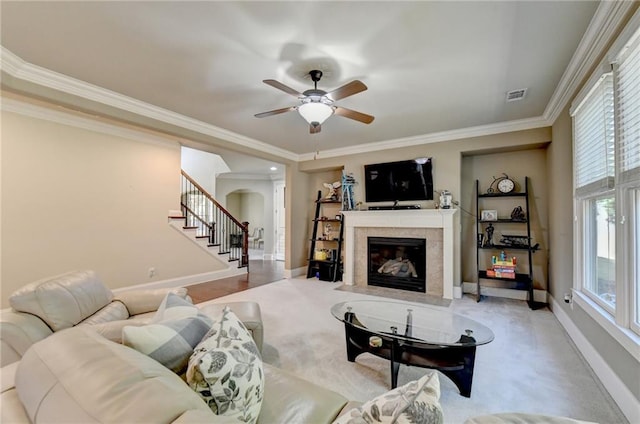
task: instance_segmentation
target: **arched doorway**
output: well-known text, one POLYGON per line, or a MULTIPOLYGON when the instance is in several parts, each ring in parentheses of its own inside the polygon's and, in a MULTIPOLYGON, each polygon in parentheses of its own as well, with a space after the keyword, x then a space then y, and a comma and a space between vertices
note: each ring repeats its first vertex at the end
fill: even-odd
MULTIPOLYGON (((265 199, 263 194, 246 189, 238 189, 227 194, 225 201, 227 210, 235 217, 242 222, 249 222, 249 256, 250 260, 257 259, 264 259, 265 253, 265 243, 269 243, 265 228, 270 228, 272 224, 268 222, 265 216, 265 199)), ((266 252, 272 252, 273 249, 266 248, 266 252)))

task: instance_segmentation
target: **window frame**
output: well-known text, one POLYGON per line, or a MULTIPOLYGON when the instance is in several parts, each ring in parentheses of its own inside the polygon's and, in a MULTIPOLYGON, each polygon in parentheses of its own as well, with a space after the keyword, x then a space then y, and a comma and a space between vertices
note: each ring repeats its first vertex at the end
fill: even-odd
MULTIPOLYGON (((616 202, 616 214, 618 209, 616 196, 614 190, 609 190, 604 192, 600 192, 590 195, 580 197, 577 201, 580 205, 581 212, 579 215, 582 220, 582 229, 583 241, 580 245, 582 251, 581 254, 581 265, 582 276, 578 279, 582 292, 603 309, 613 316, 615 313, 618 302, 617 299, 621 299, 618 295, 618 288, 619 284, 616 284, 616 307, 613 307, 602 299, 590 288, 585 284, 587 280, 591 280, 596 276, 592 276, 593 266, 587 267, 584 259, 588 258, 592 258, 597 247, 594 242, 597 236, 593 231, 592 222, 592 203, 602 199, 613 197, 616 202)), ((616 267, 619 261, 617 260, 618 254, 618 247, 616 241, 616 267)), ((618 274, 616 269, 616 276, 618 274)))
POLYGON ((630 329, 640 336, 640 209, 640 181, 626 183, 620 186, 622 204, 616 209, 621 213, 617 220, 624 220, 628 228, 621 233, 620 248, 624 248, 622 263, 617 267, 616 271, 623 281, 630 282, 626 284, 617 284, 617 296, 626 296, 621 298, 628 299, 616 313, 616 322, 630 329))

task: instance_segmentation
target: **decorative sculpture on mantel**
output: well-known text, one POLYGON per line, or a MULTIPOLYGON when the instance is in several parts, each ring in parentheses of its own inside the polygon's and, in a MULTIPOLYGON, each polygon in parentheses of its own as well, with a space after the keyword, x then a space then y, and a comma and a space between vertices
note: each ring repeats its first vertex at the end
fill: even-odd
POLYGON ((325 200, 338 200, 338 190, 341 186, 341 181, 337 181, 333 183, 323 183, 324 187, 328 188, 328 192, 326 196, 325 195, 325 200))

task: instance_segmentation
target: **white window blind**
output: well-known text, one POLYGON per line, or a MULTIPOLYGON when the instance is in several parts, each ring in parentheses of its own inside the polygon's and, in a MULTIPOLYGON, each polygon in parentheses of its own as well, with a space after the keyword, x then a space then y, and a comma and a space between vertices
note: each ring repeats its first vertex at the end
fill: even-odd
POLYGON ((619 62, 617 72, 618 119, 619 167, 619 178, 621 183, 629 182, 640 178, 640 37, 636 37, 635 41, 630 45, 619 62))
POLYGON ((614 122, 613 75, 609 73, 602 76, 598 82, 574 112, 574 163, 576 196, 582 196, 602 192, 613 188, 615 158, 614 147, 614 122))

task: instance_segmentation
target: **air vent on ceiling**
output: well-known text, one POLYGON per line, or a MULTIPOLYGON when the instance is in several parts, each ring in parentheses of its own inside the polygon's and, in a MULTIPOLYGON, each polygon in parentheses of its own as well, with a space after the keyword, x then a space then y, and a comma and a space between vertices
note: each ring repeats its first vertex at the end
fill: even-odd
POLYGON ((508 102, 520 100, 524 98, 526 94, 527 90, 526 88, 522 89, 514 90, 507 92, 506 101, 508 102))

